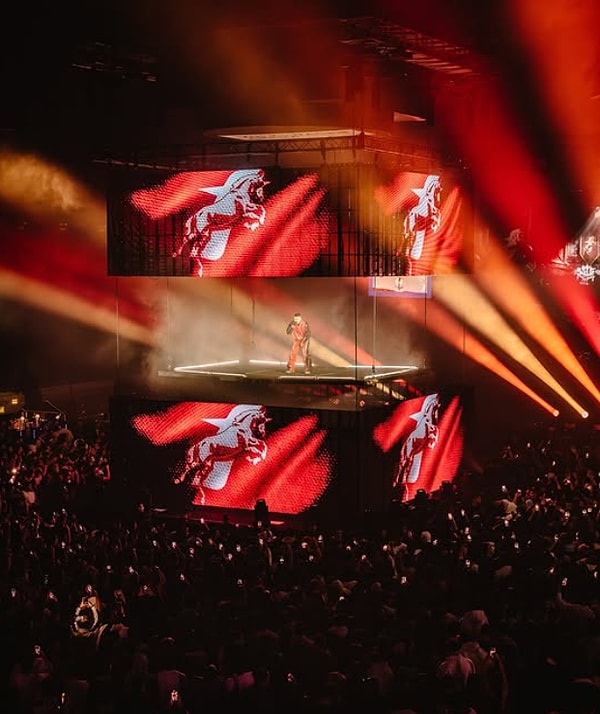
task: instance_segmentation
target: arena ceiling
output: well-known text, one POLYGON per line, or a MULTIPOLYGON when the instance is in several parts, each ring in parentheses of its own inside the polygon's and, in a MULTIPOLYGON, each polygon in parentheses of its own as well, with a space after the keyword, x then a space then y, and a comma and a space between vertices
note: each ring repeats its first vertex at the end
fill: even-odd
MULTIPOLYGON (((1 75, 5 92, 0 127, 6 140, 20 140, 56 147, 68 155, 105 145, 141 141, 188 140, 190 133, 221 127, 245 125, 330 123, 339 118, 339 103, 358 90, 397 95, 397 101, 390 100, 378 118, 385 130, 394 130, 392 114, 431 118, 429 94, 432 82, 452 82, 482 73, 482 57, 493 58, 507 50, 498 43, 503 19, 492 4, 460 0, 393 3, 382 1, 349 3, 213 2, 115 1, 84 7, 74 2, 38 8, 34 16, 24 7, 14 9, 18 17, 11 25, 3 24, 1 75), (365 89, 374 73, 383 79, 365 89)), ((365 118, 357 114, 352 117, 359 125, 365 118)))

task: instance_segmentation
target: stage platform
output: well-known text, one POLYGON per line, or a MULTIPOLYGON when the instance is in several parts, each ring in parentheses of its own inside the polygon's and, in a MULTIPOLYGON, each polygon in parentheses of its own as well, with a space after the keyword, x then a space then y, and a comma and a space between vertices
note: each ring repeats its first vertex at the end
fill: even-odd
POLYGON ((179 365, 158 372, 160 391, 175 398, 256 403, 347 410, 355 411, 401 401, 414 396, 422 391, 419 385, 429 372, 413 365, 354 365, 336 366, 313 363, 310 373, 305 372, 303 364, 298 364, 295 374, 288 373, 284 362, 255 359, 246 360, 232 359, 214 363, 179 365))
POLYGON ((308 372, 301 362, 294 373, 289 373, 285 362, 265 360, 246 360, 233 359, 225 361, 205 364, 175 366, 171 369, 159 371, 161 377, 183 378, 190 377, 207 377, 228 380, 261 380, 293 383, 298 382, 320 382, 349 384, 353 383, 370 384, 377 382, 389 382, 410 377, 419 372, 419 367, 412 365, 350 365, 338 366, 313 364, 308 372))

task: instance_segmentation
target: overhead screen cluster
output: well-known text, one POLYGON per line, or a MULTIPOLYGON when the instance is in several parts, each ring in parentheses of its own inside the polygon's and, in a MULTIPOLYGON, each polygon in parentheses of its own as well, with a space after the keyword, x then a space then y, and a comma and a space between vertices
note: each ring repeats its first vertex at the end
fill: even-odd
POLYGON ((110 275, 225 277, 334 277, 429 275, 453 273, 462 265, 468 248, 465 192, 449 174, 382 171, 367 165, 348 166, 340 165, 302 171, 278 168, 243 168, 232 170, 166 172, 152 169, 121 169, 112 177, 108 205, 108 266, 110 275))

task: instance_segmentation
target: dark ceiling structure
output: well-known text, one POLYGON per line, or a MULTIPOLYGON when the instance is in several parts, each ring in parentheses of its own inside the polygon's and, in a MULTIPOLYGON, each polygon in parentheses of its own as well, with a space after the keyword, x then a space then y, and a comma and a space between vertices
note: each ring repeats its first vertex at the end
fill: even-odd
MULTIPOLYGON (((104 3, 87 14, 68 3, 26 18, 27 43, 4 27, 2 77, 9 101, 3 103, 0 125, 3 138, 56 150, 74 160, 78 154, 84 159, 107 147, 187 141, 190 136, 211 128, 244 125, 288 124, 297 118, 277 95, 285 94, 285 81, 292 84, 312 124, 350 123, 363 129, 366 122, 393 134, 399 124, 418 119, 432 124, 431 89, 434 82, 471 80, 481 74, 481 54, 451 36, 452 23, 446 23, 431 1, 417 7, 406 3, 353 3, 351 12, 345 3, 303 3, 301 10, 286 3, 259 2, 251 8, 238 2, 219 3, 219 8, 180 0, 172 3, 129 1, 124 3, 104 3), (222 40, 229 32, 232 46, 239 42, 247 52, 263 52, 275 70, 260 83, 254 81, 246 96, 232 97, 235 82, 245 83, 243 66, 235 80, 235 59, 225 66, 222 57, 214 59, 216 37, 222 40)), ((477 26, 479 44, 486 33, 475 3, 453 1, 443 7, 477 26)))

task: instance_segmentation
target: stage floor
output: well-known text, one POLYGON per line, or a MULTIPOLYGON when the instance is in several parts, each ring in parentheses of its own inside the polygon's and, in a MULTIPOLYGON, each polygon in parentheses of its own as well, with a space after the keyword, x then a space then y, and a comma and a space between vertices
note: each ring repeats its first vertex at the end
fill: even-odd
POLYGON ((357 365, 335 366, 313 363, 310 373, 306 373, 303 364, 299 362, 295 373, 290 374, 286 372, 287 363, 267 360, 246 360, 233 359, 214 363, 176 366, 171 369, 159 371, 159 376, 176 378, 207 377, 215 379, 239 381, 253 380, 258 381, 274 381, 282 383, 317 382, 351 384, 371 384, 407 380, 417 375, 420 371, 416 365, 357 365))

